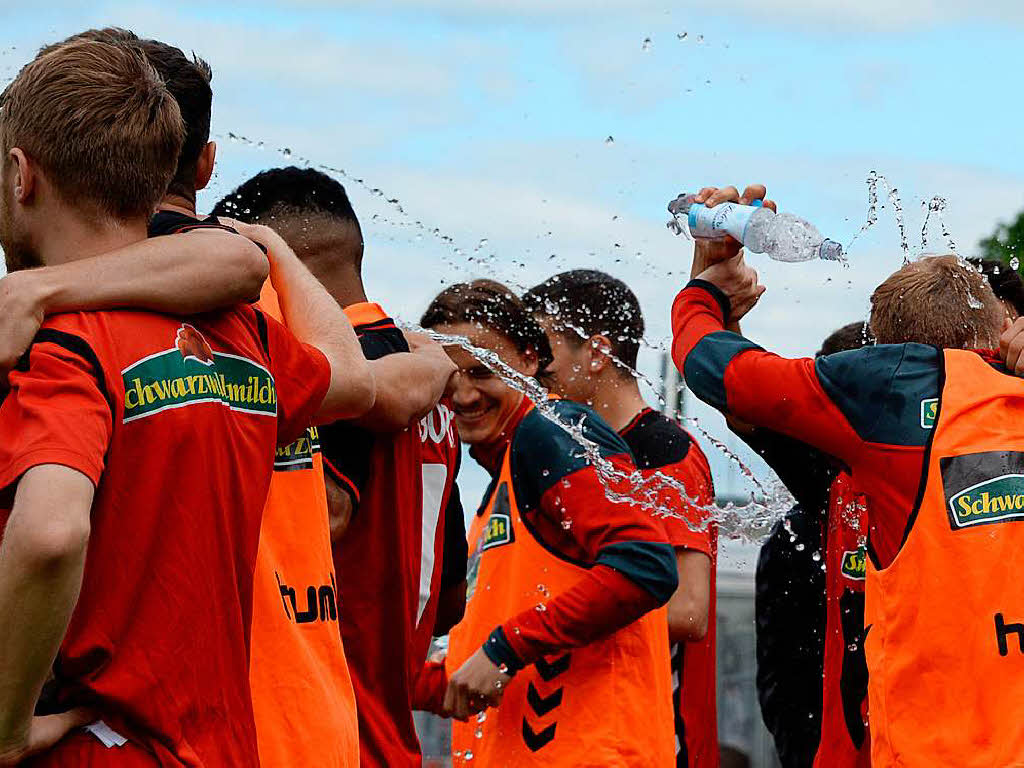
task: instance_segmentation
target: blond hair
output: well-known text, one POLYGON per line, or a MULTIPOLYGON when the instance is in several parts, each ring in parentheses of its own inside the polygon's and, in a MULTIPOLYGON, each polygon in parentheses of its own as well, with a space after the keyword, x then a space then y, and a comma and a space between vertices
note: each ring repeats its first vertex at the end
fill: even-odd
POLYGON ((953 349, 997 347, 1005 311, 983 275, 954 255, 924 257, 907 265, 887 278, 872 294, 870 328, 879 344, 915 342, 953 349))

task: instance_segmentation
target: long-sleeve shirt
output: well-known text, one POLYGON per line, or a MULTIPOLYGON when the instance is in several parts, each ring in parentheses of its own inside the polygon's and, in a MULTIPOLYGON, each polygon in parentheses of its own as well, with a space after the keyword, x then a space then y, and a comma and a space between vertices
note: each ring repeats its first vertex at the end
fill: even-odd
MULTIPOLYGON (((526 400, 505 429, 510 438, 512 490, 524 521, 536 539, 560 557, 586 566, 588 570, 577 585, 548 601, 545 612, 530 609, 507 619, 484 647, 493 660, 515 670, 548 654, 585 645, 626 625, 668 601, 678 584, 674 552, 660 523, 637 504, 609 502, 597 468, 588 462, 580 446, 561 428, 549 421, 526 400)), ((596 445, 603 456, 622 472, 636 469, 626 444, 599 416, 583 406, 565 400, 551 403, 565 423, 582 422, 585 435, 596 445)), ((497 476, 497 468, 476 451, 472 452, 497 476)))
POLYGON ((919 490, 927 441, 934 427, 935 409, 941 390, 942 353, 938 348, 918 343, 873 346, 818 358, 786 359, 766 351, 743 336, 723 330, 730 304, 724 294, 709 282, 694 280, 677 296, 672 309, 673 358, 693 394, 719 410, 742 421, 796 438, 825 452, 850 471, 867 500, 870 511, 868 552, 877 568, 888 565, 900 549, 919 490))

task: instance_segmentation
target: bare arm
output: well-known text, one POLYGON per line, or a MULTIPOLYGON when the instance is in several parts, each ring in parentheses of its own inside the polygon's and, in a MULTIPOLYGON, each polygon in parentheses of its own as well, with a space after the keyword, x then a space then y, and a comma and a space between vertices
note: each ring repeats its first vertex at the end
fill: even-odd
POLYGON ((331 477, 325 476, 328 506, 330 536, 331 542, 335 543, 342 539, 352 518, 354 505, 351 495, 345 490, 331 477))
POLYGON ((285 325, 298 340, 319 350, 331 365, 331 382, 320 409, 313 419, 316 425, 343 419, 352 419, 362 416, 372 408, 375 400, 375 382, 373 373, 363 353, 350 321, 336 301, 302 263, 285 241, 269 227, 231 222, 243 235, 267 247, 271 263, 271 281, 277 294, 285 325))
POLYGON ((12 273, 0 280, 0 372, 6 373, 29 346, 45 315, 64 311, 91 310, 130 307, 183 315, 224 307, 256 297, 269 272, 269 262, 258 246, 245 237, 219 229, 204 229, 186 233, 148 239, 96 257, 54 266, 12 273))
POLYGON ((376 400, 372 409, 362 417, 356 420, 358 424, 376 432, 396 432, 406 428, 423 417, 435 407, 443 394, 451 376, 457 369, 441 345, 429 341, 414 347, 412 352, 391 354, 370 362, 376 384, 376 400))
POLYGON ((704 638, 708 630, 710 598, 711 559, 703 552, 677 547, 676 557, 679 579, 679 586, 667 604, 669 635, 670 642, 698 641, 704 638))
POLYGON ((0 634, 0 765, 12 765, 27 755, 34 741, 32 730, 40 725, 32 717, 34 707, 65 633, 80 590, 90 529, 90 512, 94 491, 91 481, 78 471, 59 465, 41 465, 28 470, 19 481, 14 504, 0 547, 0 624, 4 629, 0 634))

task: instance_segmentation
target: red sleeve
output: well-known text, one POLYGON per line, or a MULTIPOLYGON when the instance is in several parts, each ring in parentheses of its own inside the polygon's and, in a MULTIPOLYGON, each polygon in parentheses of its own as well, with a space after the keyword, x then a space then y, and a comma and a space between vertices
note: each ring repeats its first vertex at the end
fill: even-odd
POLYGON ((507 621, 500 628, 520 665, 532 663, 543 656, 562 650, 585 646, 630 624, 665 602, 613 567, 598 565, 588 571, 578 583, 547 603, 543 611, 533 608, 527 610, 507 621))
POLYGON ((412 709, 443 715, 443 703, 448 684, 448 678, 444 662, 438 662, 427 660, 414 683, 411 701, 412 709))
POLYGON ((318 350, 297 340, 285 326, 271 317, 264 315, 266 320, 268 348, 271 372, 274 378, 278 397, 278 445, 289 445, 309 428, 325 397, 331 380, 331 368, 325 356, 318 350))
POLYGON ((657 470, 678 480, 695 499, 695 503, 689 503, 679 498, 681 494, 673 492, 666 493, 666 497, 661 503, 666 506, 675 506, 678 517, 659 517, 670 544, 676 549, 686 549, 705 553, 710 557, 712 553, 712 528, 706 523, 709 513, 700 507, 710 507, 713 503, 712 487, 710 472, 705 462, 696 463, 704 458, 696 453, 694 445, 689 456, 681 462, 657 470))
POLYGON ((785 359, 765 351, 742 336, 724 331, 724 296, 716 293, 717 289, 702 281, 694 281, 677 296, 672 309, 673 358, 691 390, 702 400, 740 420, 790 436, 816 447, 852 466, 861 450, 863 443, 843 414, 821 386, 812 359, 785 359))
POLYGON ((74 340, 70 347, 82 347, 82 339, 61 333, 51 335, 59 340, 36 342, 30 350, 27 368, 12 371, 9 378, 11 390, 0 406, 0 433, 5 437, 0 443, 0 488, 5 488, 16 482, 28 469, 44 464, 57 464, 69 467, 85 474, 95 485, 99 483, 112 430, 111 407, 105 395, 106 387, 94 355, 91 361, 59 342, 61 338, 74 340))
MULTIPOLYGON (((678 577, 674 552, 666 539, 663 527, 650 513, 631 503, 615 503, 608 500, 596 469, 589 466, 573 473, 550 489, 541 499, 540 514, 547 519, 571 521, 569 532, 587 561, 594 564, 576 585, 547 602, 542 611, 532 607, 506 621, 499 629, 515 657, 516 665, 530 663, 541 657, 564 649, 583 646, 621 629, 667 601, 677 587, 678 577)), ((609 459, 621 470, 631 471, 634 467, 626 454, 609 459)), ((500 641, 484 645, 491 656, 500 641)))

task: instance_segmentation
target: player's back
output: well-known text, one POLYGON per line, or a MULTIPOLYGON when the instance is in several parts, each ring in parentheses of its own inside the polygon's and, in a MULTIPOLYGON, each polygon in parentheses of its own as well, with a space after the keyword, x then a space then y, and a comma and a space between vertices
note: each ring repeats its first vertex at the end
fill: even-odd
MULTIPOLYGON (((359 498, 358 506, 342 539, 333 546, 340 596, 340 624, 356 696, 360 730, 360 757, 362 766, 419 765, 419 749, 411 714, 412 688, 428 652, 439 598, 446 509, 454 484, 459 451, 450 409, 441 403, 416 426, 394 434, 375 434, 343 424, 320 429, 327 473, 359 498)), ((403 335, 376 304, 362 304, 346 308, 369 360, 408 351, 403 335)))
MULTIPOLYGON (((276 445, 306 425, 326 389, 325 361, 311 354, 255 310, 247 307, 188 319, 126 311, 60 315, 48 321, 11 385, 14 396, 44 393, 48 379, 59 383, 52 400, 68 430, 80 429, 84 441, 106 422, 109 432, 91 518, 91 530, 82 590, 55 667, 62 701, 68 705, 89 704, 115 730, 152 753, 160 765, 251 766, 259 765, 247 677, 254 560, 276 445), (275 379, 285 372, 290 383, 306 370, 310 389, 279 400, 275 379), (70 365, 91 382, 77 398, 74 385, 59 389, 70 365)), ((98 747, 79 738, 45 756, 46 764, 87 763, 82 753, 98 747)), ((99 762, 119 765, 119 750, 112 749, 99 762)))

